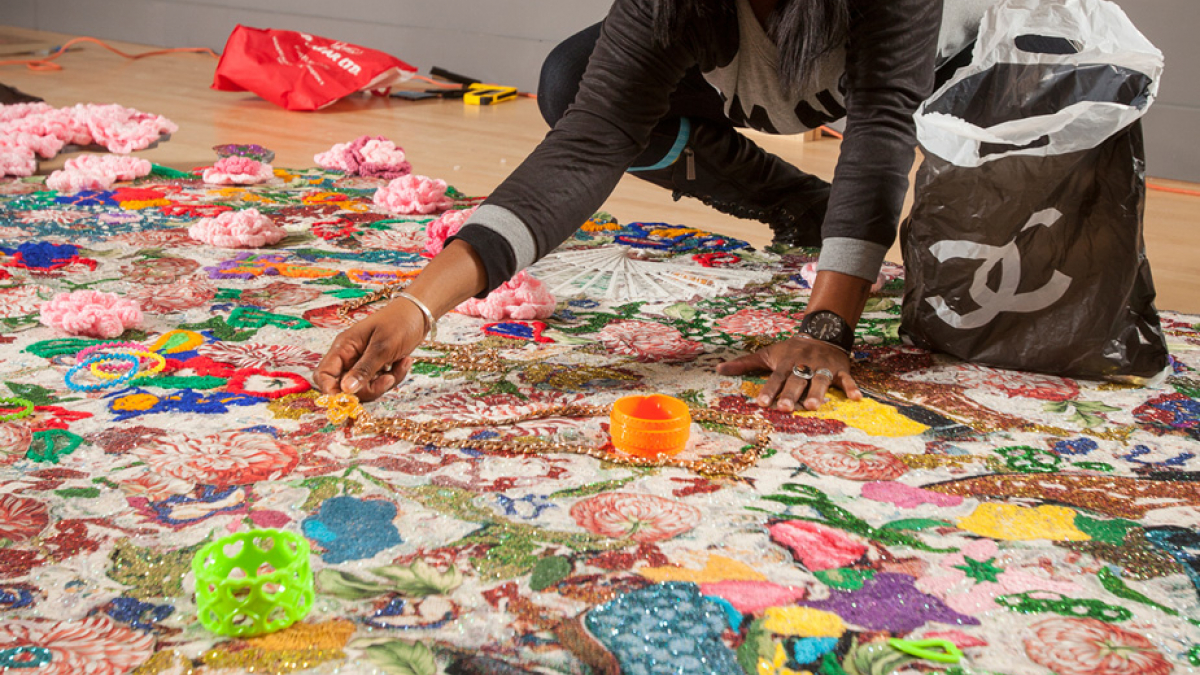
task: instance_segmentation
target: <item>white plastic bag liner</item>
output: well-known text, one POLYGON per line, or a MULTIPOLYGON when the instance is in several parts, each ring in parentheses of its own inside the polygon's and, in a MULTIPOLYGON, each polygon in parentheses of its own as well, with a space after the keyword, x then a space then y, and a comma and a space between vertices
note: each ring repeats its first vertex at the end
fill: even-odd
POLYGON ((1005 0, 984 13, 972 61, 920 106, 915 116, 918 140, 924 149, 958 166, 978 166, 998 158, 1013 155, 1059 155, 1093 148, 1143 116, 1157 94, 1164 56, 1136 28, 1117 4, 1105 0, 1005 0), (1030 95, 1030 81, 1037 82, 1037 95, 1030 95))

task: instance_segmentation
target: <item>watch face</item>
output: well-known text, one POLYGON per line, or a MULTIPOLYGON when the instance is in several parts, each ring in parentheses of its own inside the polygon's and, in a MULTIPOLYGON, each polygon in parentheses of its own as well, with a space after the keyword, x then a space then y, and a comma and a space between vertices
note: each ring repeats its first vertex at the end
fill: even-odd
POLYGON ((808 330, 809 334, 818 339, 825 341, 833 341, 839 338, 842 333, 844 324, 838 316, 830 312, 822 312, 813 315, 808 330))

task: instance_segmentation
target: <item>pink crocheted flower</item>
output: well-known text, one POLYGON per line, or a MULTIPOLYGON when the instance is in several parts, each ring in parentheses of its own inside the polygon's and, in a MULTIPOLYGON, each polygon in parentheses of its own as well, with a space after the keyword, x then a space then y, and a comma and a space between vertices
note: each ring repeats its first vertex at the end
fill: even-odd
POLYGON ((24 148, 18 148, 0 147, 0 176, 30 176, 36 171, 37 162, 33 152, 24 148))
POLYGON ((373 137, 365 135, 348 144, 335 144, 329 151, 316 155, 313 160, 323 169, 343 171, 347 174, 388 179, 394 179, 412 173, 411 163, 407 162, 404 151, 384 136, 373 137))
POLYGON ((385 186, 379 188, 374 195, 374 204, 390 212, 402 215, 427 214, 446 210, 452 207, 453 201, 446 195, 447 183, 442 180, 414 174, 410 174, 392 180, 385 186))
POLYGON ((54 157, 60 152, 64 145, 63 141, 54 136, 46 135, 39 135, 22 131, 15 131, 6 133, 0 133, 0 146, 11 148, 22 148, 33 152, 43 159, 49 159, 54 157))
POLYGON ((493 321, 499 321, 507 319, 520 320, 544 319, 553 314, 557 304, 555 299, 542 282, 533 277, 526 271, 522 271, 493 291, 484 299, 471 298, 455 308, 460 313, 493 321))
POLYGON ((252 208, 240 211, 226 211, 214 218, 203 218, 189 228, 188 232, 190 237, 207 244, 224 248, 256 248, 276 243, 286 237, 286 231, 256 209, 252 208))
POLYGON ((475 206, 468 209, 447 211, 426 226, 426 240, 422 256, 432 258, 443 250, 446 240, 456 234, 479 207, 475 206))
POLYGON ((203 171, 202 178, 205 183, 221 185, 252 185, 266 182, 274 178, 274 171, 272 166, 249 158, 237 156, 231 156, 220 159, 212 166, 203 171))
POLYGON ((146 148, 163 136, 178 131, 178 126, 165 117, 144 112, 114 104, 105 105, 81 104, 68 109, 75 119, 86 126, 92 137, 93 142, 103 146, 112 152, 127 153, 146 148))
POLYGON ((128 329, 140 325, 143 318, 142 312, 137 303, 114 294, 82 289, 71 293, 60 293, 40 307, 40 322, 44 325, 61 330, 68 334, 100 338, 113 338, 119 336, 128 329))
POLYGON ((62 192, 76 192, 82 190, 107 190, 118 180, 125 181, 148 175, 153 167, 147 160, 121 155, 84 155, 65 161, 63 170, 53 172, 46 182, 47 187, 62 192))

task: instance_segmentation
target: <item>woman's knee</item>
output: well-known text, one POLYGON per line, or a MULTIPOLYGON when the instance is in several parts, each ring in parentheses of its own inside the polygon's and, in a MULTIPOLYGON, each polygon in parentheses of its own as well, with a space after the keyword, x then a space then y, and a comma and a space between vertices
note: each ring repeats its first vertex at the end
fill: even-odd
POLYGON ((546 58, 541 71, 537 95, 538 105, 543 117, 552 128, 564 114, 575 98, 592 52, 600 34, 601 24, 595 24, 568 38, 554 48, 546 58))

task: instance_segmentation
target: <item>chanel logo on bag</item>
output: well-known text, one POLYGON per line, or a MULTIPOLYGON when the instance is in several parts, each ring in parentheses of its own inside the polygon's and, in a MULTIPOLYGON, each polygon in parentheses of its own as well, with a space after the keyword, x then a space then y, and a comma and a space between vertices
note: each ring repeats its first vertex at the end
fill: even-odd
MULTIPOLYGON (((971 299, 979 308, 961 315, 950 307, 941 295, 926 299, 940 318, 954 328, 967 330, 980 328, 991 322, 1002 312, 1031 313, 1047 308, 1063 297, 1072 282, 1070 277, 1057 270, 1046 284, 1035 290, 1022 293, 1017 292, 1022 280, 1022 267, 1021 254, 1014 237, 1008 244, 998 247, 961 240, 940 241, 930 246, 930 253, 940 262, 958 258, 984 261, 975 272, 969 291, 971 299), (995 290, 989 287, 988 280, 999 266, 999 279, 995 290)), ((1051 227, 1062 218, 1062 212, 1052 208, 1032 214, 1021 232, 1037 226, 1051 227)))

